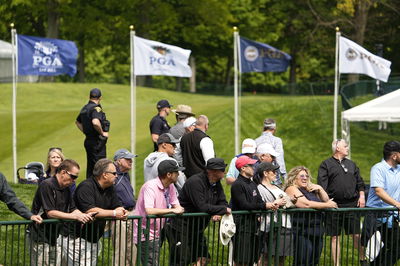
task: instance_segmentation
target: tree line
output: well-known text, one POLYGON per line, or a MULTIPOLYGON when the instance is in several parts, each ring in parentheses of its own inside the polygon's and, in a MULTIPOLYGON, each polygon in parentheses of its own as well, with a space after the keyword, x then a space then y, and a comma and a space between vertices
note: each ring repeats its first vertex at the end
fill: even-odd
MULTIPOLYGON (((74 78, 57 77, 64 81, 129 83, 129 26, 134 25, 137 36, 175 45, 192 50, 191 63, 196 65, 196 81, 205 83, 220 84, 228 86, 233 83, 233 26, 237 26, 241 36, 271 45, 292 55, 290 67, 286 73, 251 73, 243 75, 242 82, 244 86, 295 84, 301 82, 333 80, 334 72, 335 28, 339 27, 344 36, 358 43, 375 54, 381 48, 384 57, 392 62, 392 74, 399 73, 400 64, 395 60, 399 57, 400 38, 396 38, 400 30, 400 1, 393 0, 200 0, 25 0, 3 0, 0 6, 0 16, 4 22, 0 24, 0 39, 10 41, 10 23, 14 23, 18 33, 28 35, 74 40, 79 48, 78 73, 74 78)), ((151 85, 154 77, 145 77, 140 79, 141 85, 151 85)), ((182 86, 181 79, 176 79, 177 88, 182 86)), ((357 76, 349 75, 348 80, 355 81, 357 76)))

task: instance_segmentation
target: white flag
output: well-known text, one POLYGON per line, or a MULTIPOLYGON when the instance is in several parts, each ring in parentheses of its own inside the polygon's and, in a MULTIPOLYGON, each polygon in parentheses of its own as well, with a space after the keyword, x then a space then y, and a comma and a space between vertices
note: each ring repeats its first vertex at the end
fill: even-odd
POLYGON ((364 74, 376 79, 387 82, 389 76, 391 71, 390 66, 391 62, 381 57, 375 55, 371 53, 356 43, 344 37, 340 37, 339 52, 339 73, 355 73, 364 74))
POLYGON ((134 67, 135 75, 159 75, 183 77, 191 77, 192 72, 188 62, 191 51, 176 46, 170 45, 155 41, 149 40, 134 36, 134 67))

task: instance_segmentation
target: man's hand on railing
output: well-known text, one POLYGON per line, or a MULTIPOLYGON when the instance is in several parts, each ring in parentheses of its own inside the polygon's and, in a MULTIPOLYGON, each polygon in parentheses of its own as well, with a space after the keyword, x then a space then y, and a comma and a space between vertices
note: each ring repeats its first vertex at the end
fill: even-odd
POLYGON ((76 220, 82 223, 83 224, 85 224, 93 221, 94 218, 93 217, 91 213, 87 213, 77 212, 75 214, 75 220, 76 220))
POLYGON ((129 212, 122 207, 119 207, 115 209, 115 218, 117 219, 124 220, 122 219, 127 219, 128 213, 129 212))
POLYGON ((360 195, 357 205, 357 207, 362 208, 366 207, 365 206, 365 197, 364 195, 360 195))
POLYGON ((330 199, 326 202, 327 204, 327 208, 338 208, 338 207, 337 203, 333 201, 333 197, 332 199, 330 199))
POLYGON ((212 215, 212 221, 216 222, 221 220, 222 216, 218 215, 214 215, 213 217, 212 215))
POLYGON ((30 218, 30 220, 34 221, 36 224, 41 224, 43 220, 41 216, 39 215, 32 215, 30 218))
POLYGON ((184 212, 184 208, 180 206, 177 206, 171 209, 174 214, 182 214, 184 212))

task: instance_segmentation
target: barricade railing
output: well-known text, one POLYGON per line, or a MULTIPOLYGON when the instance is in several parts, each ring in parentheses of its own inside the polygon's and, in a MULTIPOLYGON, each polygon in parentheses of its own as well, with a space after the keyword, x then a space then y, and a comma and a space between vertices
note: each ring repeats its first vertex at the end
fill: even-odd
POLYGON ((335 265, 363 265, 395 265, 400 256, 400 244, 399 213, 395 208, 376 209, 372 208, 345 208, 319 211, 311 209, 294 209, 258 212, 239 211, 233 213, 236 230, 234 236, 229 223, 214 222, 211 216, 204 213, 189 213, 181 215, 147 216, 129 216, 126 221, 107 219, 96 219, 96 222, 85 226, 72 221, 62 221, 54 219, 45 220, 43 224, 39 226, 29 221, 0 221, 0 265, 188 265, 201 260, 208 265, 296 265, 335 265), (223 245, 221 241, 220 226, 225 227, 223 231, 223 245))

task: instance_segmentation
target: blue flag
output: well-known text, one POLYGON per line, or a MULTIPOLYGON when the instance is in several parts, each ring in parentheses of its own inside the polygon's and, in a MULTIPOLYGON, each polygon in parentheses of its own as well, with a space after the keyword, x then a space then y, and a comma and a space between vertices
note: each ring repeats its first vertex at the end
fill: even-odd
POLYGON ((70 41, 56 39, 42 38, 31 36, 17 35, 18 53, 18 75, 28 75, 51 76, 63 74, 67 74, 72 77, 77 73, 76 63, 78 54, 78 50, 74 42, 70 41))
POLYGON ((269 45, 262 43, 250 40, 240 37, 240 61, 241 73, 254 72, 282 72, 286 71, 289 65, 291 58, 291 56, 269 45))

